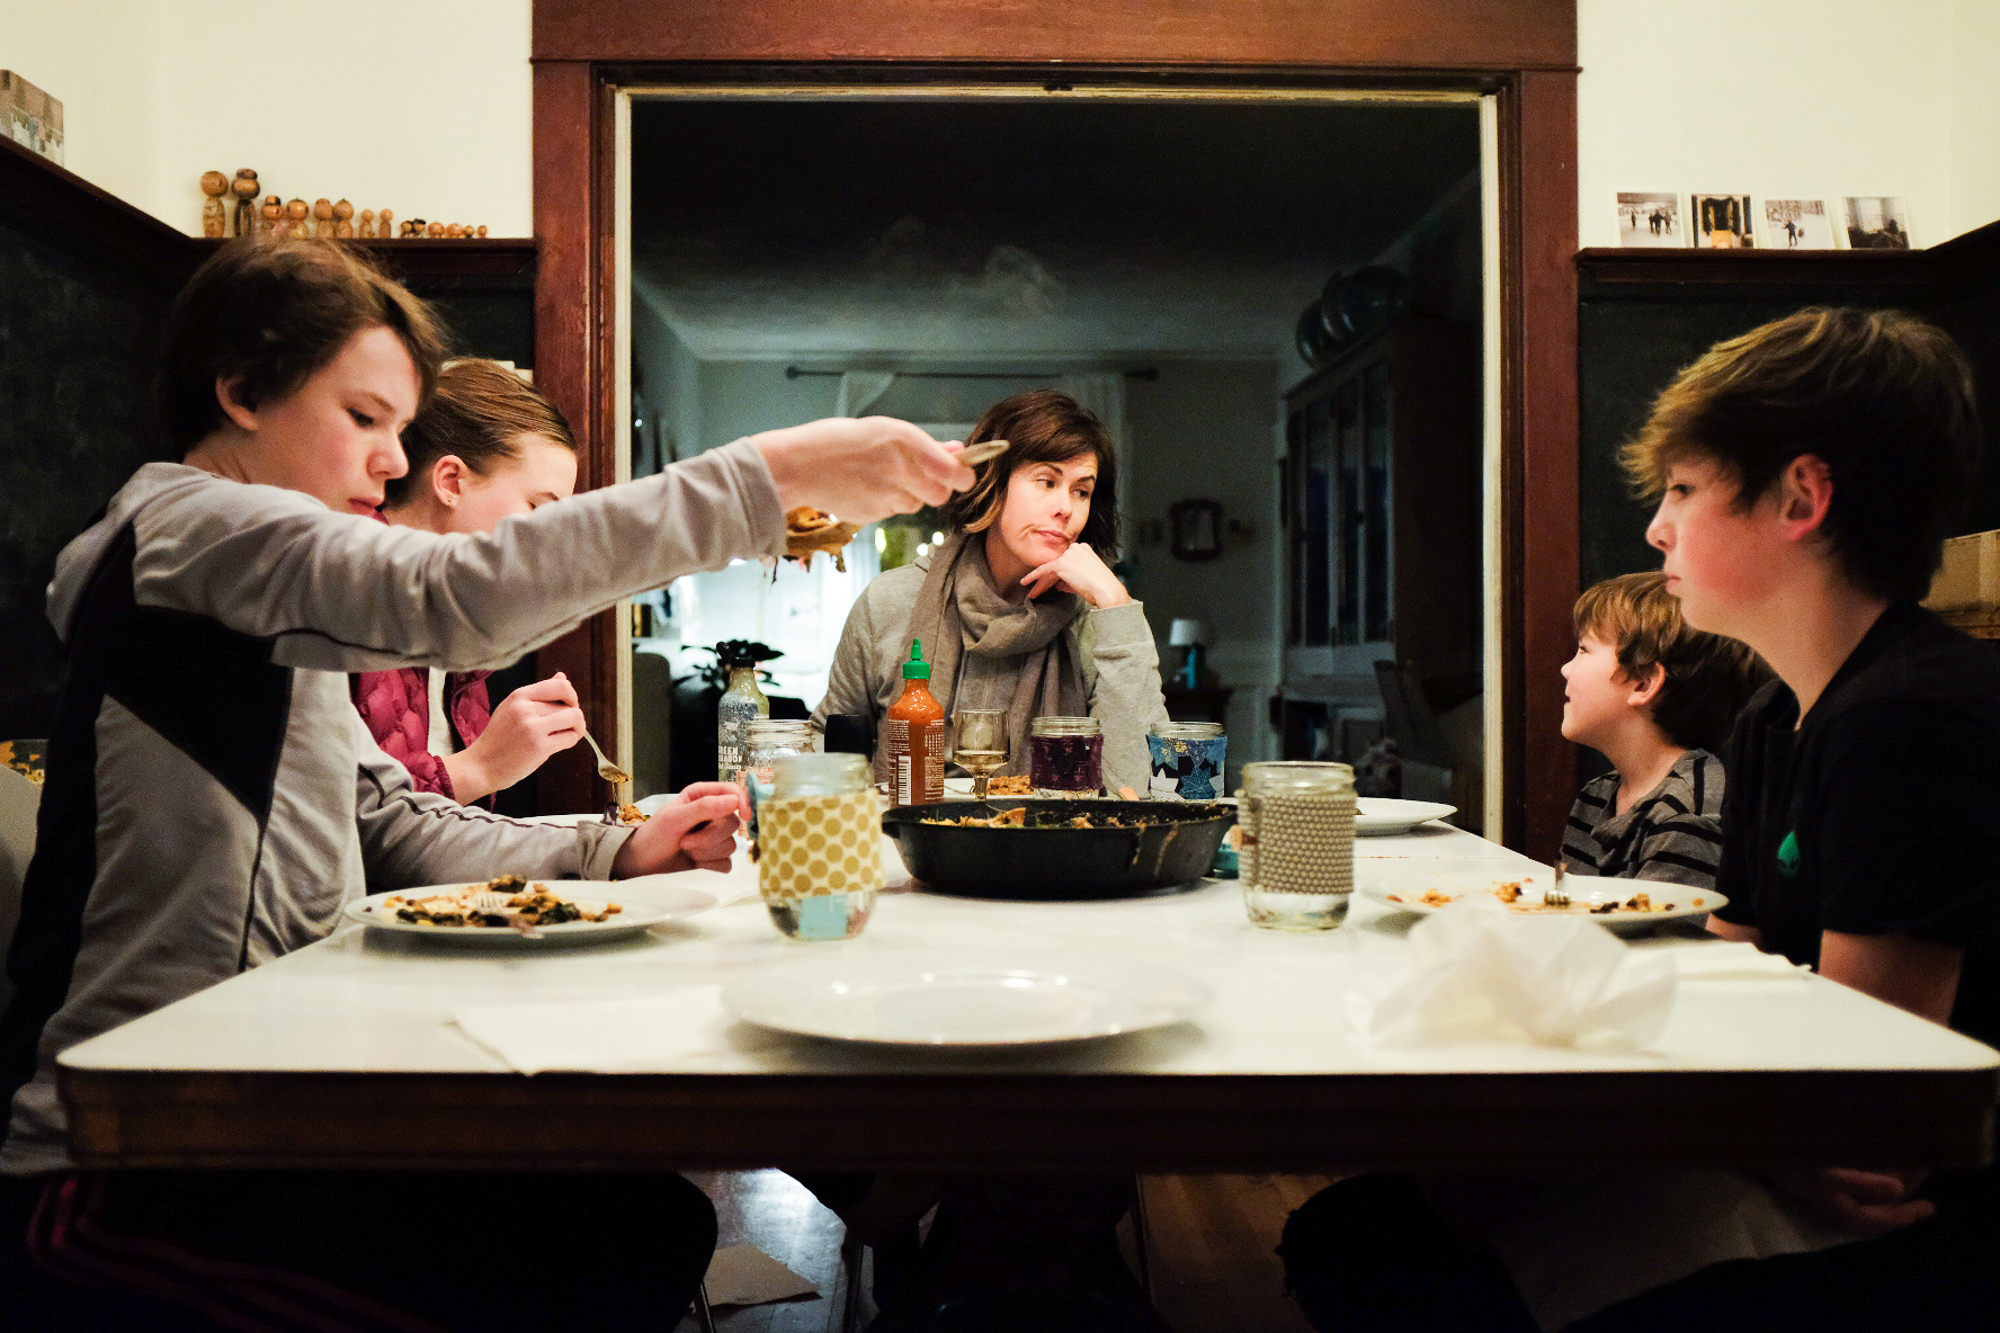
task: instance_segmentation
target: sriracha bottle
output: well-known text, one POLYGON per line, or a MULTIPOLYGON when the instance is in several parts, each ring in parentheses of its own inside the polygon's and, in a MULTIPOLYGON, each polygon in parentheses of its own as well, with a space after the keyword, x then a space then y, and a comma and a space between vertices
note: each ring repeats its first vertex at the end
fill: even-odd
POLYGON ((910 659, 901 670, 905 681, 903 694, 886 713, 882 735, 892 802, 897 805, 937 803, 944 799, 945 709, 930 692, 928 682, 933 670, 923 658, 920 640, 913 640, 910 659))

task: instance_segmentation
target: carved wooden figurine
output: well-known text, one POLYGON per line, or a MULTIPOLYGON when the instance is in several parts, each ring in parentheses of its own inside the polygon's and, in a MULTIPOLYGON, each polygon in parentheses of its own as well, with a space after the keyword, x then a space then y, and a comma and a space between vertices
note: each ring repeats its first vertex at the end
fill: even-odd
POLYGON ((479 224, 476 230, 477 238, 483 239, 488 237, 488 228, 486 224, 479 224))
POLYGON ((383 239, 388 239, 395 235, 390 228, 394 216, 393 209, 384 209, 379 212, 376 236, 383 239))
POLYGON ((352 220, 355 211, 351 202, 344 198, 334 203, 332 207, 334 222, 334 235, 341 239, 352 239, 356 233, 352 220))
POLYGON ((285 212, 283 203, 279 196, 274 194, 266 196, 261 208, 261 214, 257 228, 260 234, 268 234, 276 232, 285 219, 285 212))
POLYGON ((221 172, 212 170, 203 173, 200 179, 200 188, 205 197, 203 207, 203 235, 209 239, 222 238, 227 234, 227 213, 221 197, 231 192, 231 180, 221 172))
POLYGON ((438 222, 429 222, 427 229, 427 235, 431 238, 442 238, 445 230, 445 224, 438 222))
POLYGON ((458 223, 454 222, 446 225, 445 232, 446 237, 455 239, 463 237, 465 233, 463 226, 458 223))
POLYGON ((332 202, 323 197, 315 201, 312 210, 314 235, 330 239, 335 235, 334 218, 332 202))
POLYGON ((310 235, 308 223, 311 207, 301 198, 293 198, 286 206, 286 226, 287 234, 297 237, 304 237, 310 235))
POLYGON ((363 209, 360 213, 357 225, 357 234, 362 238, 366 239, 375 237, 374 222, 375 215, 373 209, 363 209))
POLYGON ((230 186, 235 198, 232 218, 231 235, 248 236, 254 233, 256 217, 253 201, 259 192, 259 184, 256 172, 250 169, 240 169, 235 174, 230 186))

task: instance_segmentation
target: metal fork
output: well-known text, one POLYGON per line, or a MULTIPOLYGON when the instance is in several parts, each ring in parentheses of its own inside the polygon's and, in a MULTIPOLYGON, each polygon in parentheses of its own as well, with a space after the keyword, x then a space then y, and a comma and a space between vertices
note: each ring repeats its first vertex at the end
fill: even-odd
POLYGON ((1543 905, 1548 908, 1561 909, 1570 907, 1570 898, 1563 886, 1563 881, 1566 870, 1566 862, 1559 859, 1554 868, 1554 885, 1543 893, 1543 905))

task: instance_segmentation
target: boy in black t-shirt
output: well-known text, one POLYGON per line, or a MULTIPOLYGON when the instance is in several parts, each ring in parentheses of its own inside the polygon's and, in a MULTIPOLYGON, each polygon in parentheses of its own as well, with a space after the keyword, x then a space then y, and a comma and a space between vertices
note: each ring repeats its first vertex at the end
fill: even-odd
MULTIPOLYGON (((1720 889, 1731 900, 1709 929, 1815 967, 1821 974, 1990 1043, 2000 1041, 2000 650, 1959 633, 1919 606, 1939 562, 1942 542, 1972 485, 1981 449, 1970 367, 1942 330, 1902 313, 1811 308, 1714 347, 1663 392, 1642 435, 1625 451, 1628 470, 1661 501, 1648 531, 1688 624, 1749 643, 1780 677, 1753 698, 1732 738, 1720 889)), ((1991 1171, 1933 1178, 1921 1167, 1874 1163, 1766 1178, 1857 1234, 1890 1236, 1813 1254, 1721 1265, 1584 1322, 1593 1329, 1754 1327, 1781 1311, 1792 1328, 1993 1327, 2000 1319, 2000 1239, 1991 1171)))

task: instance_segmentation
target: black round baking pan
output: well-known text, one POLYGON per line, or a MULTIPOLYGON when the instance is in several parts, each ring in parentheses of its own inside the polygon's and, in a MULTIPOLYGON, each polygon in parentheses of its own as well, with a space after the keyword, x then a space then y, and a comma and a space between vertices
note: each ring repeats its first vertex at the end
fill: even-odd
POLYGON ((944 893, 977 897, 1057 901, 1141 897, 1205 877, 1236 810, 1222 803, 997 798, 987 801, 893 807, 883 817, 883 830, 895 839, 906 868, 924 887, 944 893), (1021 826, 966 825, 956 821, 991 818, 1021 808, 1021 826))

